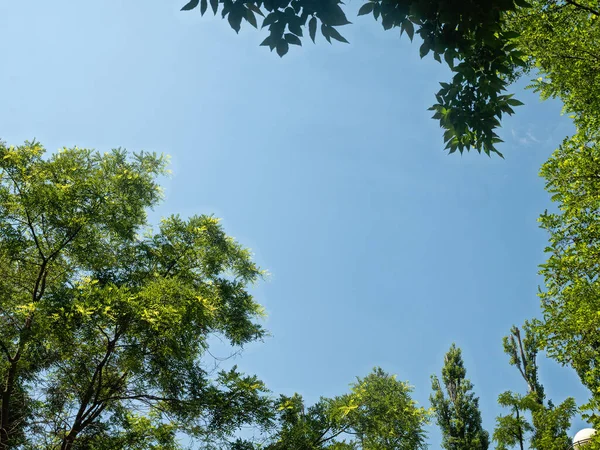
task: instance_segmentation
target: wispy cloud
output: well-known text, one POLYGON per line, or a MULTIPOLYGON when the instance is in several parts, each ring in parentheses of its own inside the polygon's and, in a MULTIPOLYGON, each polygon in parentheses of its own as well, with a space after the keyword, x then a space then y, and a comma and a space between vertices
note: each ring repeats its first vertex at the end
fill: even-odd
POLYGON ((531 129, 529 129, 523 133, 516 130, 512 127, 511 132, 513 139, 522 145, 526 145, 528 146, 534 144, 539 144, 543 142, 536 137, 533 133, 531 129))

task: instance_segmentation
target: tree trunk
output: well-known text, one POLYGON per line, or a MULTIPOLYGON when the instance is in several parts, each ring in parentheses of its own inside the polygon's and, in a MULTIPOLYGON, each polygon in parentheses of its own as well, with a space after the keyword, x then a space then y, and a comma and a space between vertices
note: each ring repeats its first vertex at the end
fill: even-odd
POLYGON ((76 432, 72 429, 63 440, 61 446, 61 450, 71 450, 73 446, 74 442, 76 438, 76 432))
POLYGON ((17 374, 17 368, 21 350, 19 350, 15 356, 10 362, 10 366, 6 378, 6 384, 1 396, 2 403, 0 413, 0 449, 7 449, 8 447, 10 435, 9 429, 11 421, 11 417, 10 404, 17 374))

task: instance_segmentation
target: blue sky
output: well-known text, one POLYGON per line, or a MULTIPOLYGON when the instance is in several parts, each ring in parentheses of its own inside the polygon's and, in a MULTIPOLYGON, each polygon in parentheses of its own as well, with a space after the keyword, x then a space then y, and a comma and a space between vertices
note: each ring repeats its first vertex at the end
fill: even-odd
MULTIPOLYGON (((394 32, 385 32, 370 18, 359 18, 342 30, 352 45, 307 42, 282 59, 258 45, 265 36, 246 25, 238 37, 224 21, 178 11, 185 2, 148 0, 75 3, 61 0, 0 3, 0 24, 5 34, 0 43, 0 137, 12 145, 35 137, 50 150, 76 145, 105 151, 114 147, 170 153, 174 175, 165 182, 166 201, 153 215, 213 213, 222 219, 227 232, 254 251, 258 263, 272 275, 254 291, 270 315, 265 325, 273 335, 263 343, 252 345, 235 361, 243 370, 258 374, 276 394, 299 392, 309 401, 346 392, 348 384, 377 365, 415 385, 415 398, 427 407, 431 373, 440 372, 443 356, 453 341, 462 348, 469 375, 480 398, 485 427, 492 431, 495 416, 501 412, 495 401, 501 391, 526 387, 503 353, 501 339, 512 326, 539 314, 537 265, 544 261, 545 233, 537 227, 536 218, 550 204, 537 170, 572 128, 556 101, 541 103, 534 94, 516 85, 517 97, 527 103, 502 126, 504 160, 476 154, 448 155, 443 152, 442 133, 428 111, 439 83, 449 77, 445 68, 431 59, 419 60, 417 47, 394 32)), ((572 371, 542 360, 542 380, 555 403, 572 394, 581 402, 587 397, 572 371)), ((439 448, 440 435, 433 425, 430 430, 431 449, 439 448)), ((348 9, 355 12, 361 3, 351 2, 348 9)))

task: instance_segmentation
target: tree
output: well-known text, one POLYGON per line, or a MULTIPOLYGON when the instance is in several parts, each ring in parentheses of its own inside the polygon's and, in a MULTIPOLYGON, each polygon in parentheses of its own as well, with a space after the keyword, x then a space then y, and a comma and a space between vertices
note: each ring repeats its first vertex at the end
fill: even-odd
POLYGON ((571 417, 575 414, 576 406, 573 398, 568 398, 557 407, 549 400, 546 405, 544 389, 539 380, 537 358, 539 343, 533 328, 529 322, 525 322, 523 338, 518 327, 512 327, 510 336, 503 338, 504 352, 510 356, 510 364, 516 367, 527 386, 527 395, 521 395, 508 391, 501 394, 498 399, 498 403, 504 407, 510 408, 510 414, 498 417, 496 428, 494 432, 494 439, 498 444, 498 449, 503 450, 517 446, 520 450, 524 450, 529 440, 528 448, 540 450, 567 450, 572 446, 568 433, 571 417), (528 421, 526 416, 530 416, 532 420, 528 421))
POLYGON ((342 449, 344 445, 349 449, 355 449, 355 447, 338 440, 339 436, 348 431, 348 427, 342 424, 334 418, 330 407, 331 399, 321 398, 316 404, 306 408, 301 395, 295 394, 290 397, 282 395, 275 404, 278 415, 279 429, 271 439, 271 443, 265 449, 270 450, 283 450, 293 448, 310 450, 325 449, 342 449))
MULTIPOLYGON (((480 152, 500 154, 495 147, 501 140, 494 130, 498 128, 503 114, 513 114, 512 107, 523 104, 504 92, 517 67, 524 65, 522 53, 516 49, 514 41, 518 34, 504 27, 507 14, 527 5, 526 0, 370 0, 360 8, 359 15, 372 14, 375 20, 380 20, 384 30, 398 29, 412 40, 416 33, 422 40, 419 50, 421 57, 431 53, 438 62, 444 61, 454 73, 452 79, 442 87, 436 95, 437 103, 432 106, 434 116, 445 130, 444 139, 450 153, 472 148, 480 152)), ((243 20, 257 29, 258 25, 257 15, 262 17, 262 28, 268 27, 269 33, 261 45, 267 46, 282 56, 288 52, 290 45, 301 45, 307 27, 310 38, 315 42, 318 28, 327 41, 348 42, 336 28, 350 23, 339 0, 190 0, 182 9, 187 11, 198 9, 203 16, 208 10, 209 3, 214 14, 220 13, 237 33, 243 20)))
MULTIPOLYGON (((597 22, 600 11, 596 0, 471 0, 467 1, 445 0, 369 0, 359 9, 359 15, 372 15, 386 30, 398 28, 412 40, 416 33, 422 40, 419 50, 421 57, 431 53, 437 61, 446 63, 454 74, 449 83, 442 83, 433 106, 434 116, 445 130, 444 140, 450 153, 474 148, 479 152, 500 154, 495 145, 502 141, 494 131, 499 126, 503 114, 513 114, 513 107, 523 104, 505 93, 507 86, 524 74, 537 73, 541 75, 532 86, 545 98, 560 97, 568 111, 573 112, 578 125, 599 126, 598 108, 600 96, 600 60, 598 53, 600 29, 597 22)), ((237 33, 243 20, 258 28, 257 15, 262 17, 262 28, 268 27, 269 34, 262 44, 282 56, 288 52, 290 45, 302 45, 305 29, 315 42, 318 28, 326 40, 347 41, 336 28, 350 23, 340 0, 191 0, 181 8, 187 11, 197 9, 203 14, 207 13, 209 2, 214 14, 220 13, 237 33)))
POLYGON ((375 368, 370 374, 363 378, 357 378, 356 382, 351 385, 351 393, 334 399, 332 403, 336 416, 341 423, 348 427, 351 433, 356 436, 355 443, 360 449, 379 450, 395 449, 400 450, 418 450, 426 448, 425 440, 426 434, 423 427, 428 421, 429 413, 424 407, 418 407, 415 401, 410 398, 412 387, 406 382, 398 381, 395 375, 391 375, 379 368, 375 368))
POLYGON ((407 383, 398 381, 395 376, 391 375, 376 367, 370 374, 352 384, 350 393, 333 398, 322 398, 313 406, 305 408, 302 397, 297 394, 291 397, 281 396, 276 405, 278 413, 279 428, 265 449, 272 450, 302 449, 311 450, 323 449, 336 450, 420 450, 426 448, 424 425, 428 422, 429 412, 417 405, 410 395, 412 389, 407 383))
POLYGON ((442 381, 445 388, 446 394, 437 376, 432 375, 432 388, 433 392, 430 397, 431 404, 435 412, 437 423, 441 430, 443 438, 442 447, 448 450, 487 450, 489 445, 489 433, 483 429, 481 415, 479 408, 479 400, 472 391, 474 386, 466 377, 466 370, 462 359, 461 350, 453 344, 445 356, 444 365, 442 369, 442 381))
POLYGON ((46 448, 51 449, 178 448, 176 433, 183 432, 197 439, 216 440, 228 436, 244 423, 269 423, 271 415, 265 387, 256 377, 241 374, 235 369, 213 373, 202 361, 211 334, 221 335, 236 347, 263 337, 264 330, 255 321, 262 311, 246 289, 262 275, 246 250, 224 233, 216 218, 208 216, 168 217, 154 230, 147 224, 146 211, 160 200, 160 189, 156 179, 166 171, 166 159, 146 152, 130 155, 121 149, 102 154, 81 148, 64 149, 45 158, 43 146, 35 142, 16 147, 0 146, 0 375, 2 379, 0 448, 46 448))
POLYGON ((600 128, 600 79, 598 75, 600 71, 600 27, 597 20, 600 15, 600 6, 596 0, 530 0, 531 8, 508 16, 507 26, 520 36, 517 40, 518 50, 527 56, 527 72, 537 77, 531 87, 538 91, 543 99, 552 97, 561 99, 565 111, 571 114, 579 130, 596 130, 600 128))
POLYGON ((526 401, 521 395, 516 395, 509 391, 500 394, 498 398, 499 405, 506 408, 510 408, 511 413, 496 418, 496 427, 493 435, 493 439, 497 444, 497 450, 505 450, 516 447, 520 450, 524 450, 526 445, 528 433, 532 432, 533 428, 525 416, 527 409, 526 401))
POLYGON ((559 208, 553 212, 546 211, 540 218, 541 227, 549 232, 548 261, 540 267, 545 281, 545 289, 540 292, 543 320, 535 324, 540 337, 540 344, 552 358, 575 369, 582 383, 590 390, 591 398, 586 408, 589 412, 589 417, 596 427, 600 425, 598 413, 600 406, 600 317, 597 313, 600 308, 600 281, 598 277, 600 270, 600 224, 598 220, 600 216, 600 142, 597 134, 582 131, 565 141, 542 168, 541 174, 546 180, 546 188, 559 208))

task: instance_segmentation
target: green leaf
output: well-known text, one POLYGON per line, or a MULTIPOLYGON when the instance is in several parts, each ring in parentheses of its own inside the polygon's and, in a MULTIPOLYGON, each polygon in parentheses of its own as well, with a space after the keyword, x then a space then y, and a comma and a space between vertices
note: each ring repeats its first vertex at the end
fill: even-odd
POLYGON ((215 15, 217 14, 218 10, 219 0, 210 0, 210 4, 213 11, 215 15))
POLYGON ((375 4, 374 2, 370 2, 365 4, 359 9, 358 16, 360 16, 365 15, 370 13, 373 12, 373 11, 375 4))
POLYGON ((510 30, 506 31, 505 31, 502 33, 502 37, 507 40, 510 39, 514 39, 520 37, 520 35, 518 32, 510 30))
POLYGON ((278 15, 276 12, 271 12, 273 13, 268 14, 264 20, 263 21, 261 28, 263 28, 276 22, 278 15))
POLYGON ((290 32, 298 36, 303 36, 303 33, 302 28, 298 22, 295 21, 293 22, 288 23, 288 28, 290 32))
POLYGON ((200 12, 201 10, 201 15, 204 15, 206 12, 208 7, 208 3, 207 0, 201 0, 201 7, 200 12))
POLYGON ((524 103, 516 99, 508 98, 510 99, 506 100, 507 103, 512 106, 520 106, 524 105, 524 103))
POLYGON ((331 42, 331 38, 329 33, 331 28, 324 24, 321 25, 321 30, 322 34, 326 39, 330 44, 331 42))
POLYGON ((453 68, 454 66, 454 59, 452 55, 448 49, 444 54, 444 59, 450 68, 453 68))
POLYGON ((191 10, 197 7, 200 1, 201 0, 190 0, 188 3, 181 8, 181 11, 186 11, 191 10))
POLYGON ((406 32, 410 40, 412 41, 414 36, 414 26, 412 22, 408 19, 405 19, 401 24, 401 36, 403 32, 406 32))
POLYGON ((325 22, 329 26, 341 26, 346 25, 351 23, 347 18, 342 8, 338 5, 332 5, 326 9, 321 11, 320 16, 321 20, 325 22))
POLYGON ((291 33, 286 33, 284 36, 287 43, 300 46, 302 45, 301 40, 295 35, 291 33))
POLYGON ((313 42, 315 42, 317 26, 317 18, 313 16, 309 22, 309 33, 311 38, 313 42))
POLYGON ((276 47, 277 54, 281 57, 282 57, 287 53, 289 49, 289 45, 287 41, 283 39, 278 42, 278 43, 276 47))
POLYGON ((263 17, 264 17, 264 15, 262 11, 256 4, 252 3, 246 3, 246 7, 253 11, 255 13, 263 17))
POLYGON ((420 47, 419 51, 421 59, 422 58, 424 57, 429 53, 430 49, 430 48, 428 44, 424 42, 420 47))
POLYGON ((272 36, 269 36, 265 39, 264 39, 260 45, 261 46, 269 46, 272 51, 274 49, 276 45, 273 40, 272 36))
POLYGON ((329 32, 329 36, 334 39, 341 42, 345 43, 349 43, 335 28, 331 27, 330 26, 328 30, 329 32))
POLYGON ((250 9, 246 9, 246 19, 254 28, 258 28, 257 22, 256 18, 254 14, 250 9))
POLYGON ((235 10, 233 11, 232 11, 227 15, 228 21, 230 25, 236 32, 238 34, 241 28, 242 15, 237 11, 239 10, 235 10))

